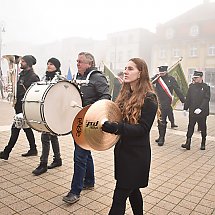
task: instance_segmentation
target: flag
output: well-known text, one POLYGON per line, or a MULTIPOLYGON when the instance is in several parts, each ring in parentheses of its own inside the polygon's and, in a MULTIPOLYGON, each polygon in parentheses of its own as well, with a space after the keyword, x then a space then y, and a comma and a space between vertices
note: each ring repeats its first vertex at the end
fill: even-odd
POLYGON ((109 87, 109 92, 111 96, 113 101, 114 101, 118 94, 121 88, 121 84, 117 76, 104 64, 104 68, 103 72, 106 77, 108 81, 109 87))
POLYGON ((70 66, 68 70, 67 77, 66 76, 67 80, 72 80, 72 76, 70 68, 70 66))
MULTIPOLYGON (((186 96, 188 89, 188 84, 186 79, 180 62, 179 62, 173 66, 168 72, 169 75, 173 76, 176 80, 184 96, 186 96)), ((175 93, 174 94, 173 102, 172 104, 173 108, 174 108, 179 100, 179 99, 175 93)))

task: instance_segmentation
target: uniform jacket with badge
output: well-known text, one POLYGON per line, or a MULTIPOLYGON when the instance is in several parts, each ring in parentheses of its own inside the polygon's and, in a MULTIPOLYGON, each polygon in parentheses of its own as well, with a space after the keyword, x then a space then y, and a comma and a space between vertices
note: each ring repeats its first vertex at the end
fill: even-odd
POLYGON ((38 76, 34 73, 34 72, 32 68, 29 70, 22 70, 19 75, 19 78, 17 84, 17 100, 14 108, 15 108, 16 115, 17 114, 22 112, 22 100, 24 96, 26 91, 31 85, 31 84, 40 80, 38 76))
POLYGON ((155 118, 158 106, 157 97, 152 92, 145 97, 144 104, 142 107, 141 114, 138 124, 132 124, 124 122, 121 129, 121 137, 119 141, 116 145, 114 150, 115 168, 115 179, 117 180, 117 184, 122 188, 135 188, 146 187, 148 184, 151 159, 150 135, 150 131, 155 118))
MULTIPOLYGON (((184 103, 185 99, 183 94, 182 93, 176 80, 174 77, 167 74, 165 76, 159 77, 162 78, 164 82, 167 86, 171 94, 173 95, 173 90, 174 90, 176 94, 179 98, 182 103, 184 103)), ((161 106, 161 107, 170 106, 172 101, 172 100, 167 94, 162 87, 158 81, 157 79, 154 84, 154 86, 158 96, 159 102, 161 106)), ((158 75, 157 75, 152 78, 152 82, 155 78, 157 78, 158 75)))
POLYGON ((208 116, 209 114, 209 110, 210 92, 210 88, 207 84, 202 82, 203 83, 191 83, 188 90, 184 106, 184 110, 188 110, 189 108, 189 114, 195 116, 194 111, 198 108, 202 110, 202 112, 198 115, 199 117, 204 116, 208 116))
POLYGON ((83 76, 78 73, 76 79, 77 80, 86 80, 88 74, 92 71, 93 71, 90 76, 89 79, 89 83, 81 84, 80 90, 82 94, 83 107, 84 106, 86 106, 92 104, 97 101, 103 99, 109 99, 110 101, 111 97, 109 92, 109 88, 106 77, 99 71, 95 68, 92 67, 88 69, 85 72, 83 76))

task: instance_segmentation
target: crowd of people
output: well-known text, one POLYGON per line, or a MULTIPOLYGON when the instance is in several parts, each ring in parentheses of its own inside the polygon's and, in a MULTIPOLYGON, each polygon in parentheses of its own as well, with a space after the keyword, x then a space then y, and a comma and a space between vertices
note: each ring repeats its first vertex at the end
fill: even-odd
MULTIPOLYGON (((126 207, 126 200, 129 199, 134 214, 139 215, 143 214, 143 200, 140 189, 148 186, 151 160, 150 132, 155 119, 157 119, 159 136, 155 141, 159 146, 163 146, 166 142, 167 120, 168 116, 171 121, 171 128, 179 127, 175 124, 172 106, 173 94, 173 90, 182 102, 185 115, 189 109, 189 119, 186 143, 180 146, 190 151, 191 141, 195 124, 198 123, 201 132, 202 140, 200 149, 205 150, 207 131, 206 121, 209 114, 210 88, 207 84, 203 82, 203 71, 194 71, 193 77, 193 81, 189 86, 187 95, 183 95, 175 78, 169 75, 167 66, 158 66, 158 73, 150 79, 147 64, 142 58, 131 58, 127 63, 123 72, 119 74, 121 83, 118 87, 119 92, 111 98, 107 79, 103 73, 97 69, 94 56, 90 53, 86 52, 80 52, 77 58, 77 73, 74 80, 80 81, 79 87, 82 97, 83 107, 90 105, 101 99, 114 100, 115 104, 120 110, 122 117, 122 122, 105 121, 101 128, 103 132, 121 136, 120 137, 114 148, 114 172, 116 184, 113 196, 113 201, 109 213, 111 215, 124 215, 126 207)), ((66 203, 73 204, 79 200, 81 191, 85 189, 94 189, 95 183, 95 178, 93 157, 90 150, 84 149, 74 141, 74 170, 69 193, 61 199, 66 203)), ((58 136, 48 132, 42 132, 41 136, 42 150, 38 167, 31 172, 35 175, 38 176, 46 172, 50 169, 62 166, 62 161, 59 143, 58 136), (54 155, 52 164, 48 165, 48 159, 51 143, 54 155)), ((36 63, 35 57, 31 55, 27 55, 22 57, 20 62, 21 68, 17 84, 17 100, 14 107, 16 116, 23 114, 22 105, 22 101, 25 94, 32 83, 40 81, 33 68, 36 63)), ((11 129, 11 135, 9 140, 3 151, 0 152, 0 159, 8 160, 11 152, 17 141, 21 129, 23 129, 29 142, 30 149, 22 155, 26 157, 38 155, 37 147, 32 129, 26 123, 21 126, 14 120, 11 129)), ((62 63, 56 58, 52 57, 47 62, 47 68, 43 79, 47 82, 51 81, 57 73, 61 74, 60 68, 62 63)))

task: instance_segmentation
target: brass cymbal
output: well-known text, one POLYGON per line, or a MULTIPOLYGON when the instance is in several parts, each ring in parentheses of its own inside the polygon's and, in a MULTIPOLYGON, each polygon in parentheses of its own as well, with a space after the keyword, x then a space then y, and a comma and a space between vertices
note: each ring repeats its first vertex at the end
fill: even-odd
POLYGON ((72 135, 74 139, 75 142, 82 148, 88 150, 92 150, 92 149, 89 145, 86 140, 85 135, 83 131, 83 127, 84 117, 87 111, 91 105, 87 105, 89 106, 86 106, 82 109, 78 113, 73 121, 72 128, 72 135))
POLYGON ((112 134, 102 131, 101 127, 104 122, 108 120, 108 121, 115 122, 119 122, 123 119, 122 118, 121 112, 117 105, 112 101, 104 99, 96 102, 89 107, 85 114, 83 124, 83 132, 88 145, 93 149, 99 151, 107 150, 117 143, 120 137, 119 135, 112 134))

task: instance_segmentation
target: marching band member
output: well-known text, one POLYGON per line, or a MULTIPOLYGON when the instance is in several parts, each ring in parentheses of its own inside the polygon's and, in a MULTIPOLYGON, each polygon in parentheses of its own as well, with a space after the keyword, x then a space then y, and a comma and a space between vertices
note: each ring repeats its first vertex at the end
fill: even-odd
MULTIPOLYGON (((36 60, 34 56, 30 55, 27 55, 21 58, 21 67, 19 67, 23 70, 20 72, 19 77, 17 84, 17 97, 16 95, 17 100, 15 106, 14 105, 15 112, 17 115, 22 113, 22 100, 24 96, 26 91, 30 86, 33 82, 35 82, 39 81, 39 77, 35 74, 33 69, 32 66, 36 64, 36 60)), ((11 130, 11 134, 10 139, 7 145, 1 153, 0 151, 0 159, 3 159, 8 160, 10 152, 11 152, 16 143, 20 133, 21 127, 17 126, 15 122, 12 125, 11 130)), ((29 142, 30 148, 30 150, 26 153, 25 153, 21 155, 25 157, 29 156, 33 156, 37 155, 38 152, 36 147, 34 135, 32 129, 28 127, 22 127, 24 131, 29 142)))
POLYGON ((113 200, 109 215, 124 215, 125 211, 127 197, 129 200, 134 214, 139 215, 143 214, 143 201, 140 189, 148 186, 149 175, 151 159, 150 134, 150 131, 156 115, 158 111, 158 103, 156 94, 154 92, 153 87, 150 81, 147 65, 145 61, 139 58, 131 58, 128 62, 124 72, 124 81, 119 94, 115 102, 120 109, 123 117, 123 122, 120 123, 107 121, 103 124, 102 129, 103 131, 114 134, 121 135, 120 139, 116 145, 114 150, 115 172, 116 186, 114 191, 113 200))
MULTIPOLYGON (((82 100, 83 98, 83 107, 92 104, 97 101, 103 99, 111 99, 109 92, 109 88, 108 83, 106 78, 95 66, 95 60, 93 55, 87 52, 82 52, 78 54, 77 64, 78 72, 75 78, 75 82, 80 85, 80 90, 83 95, 82 100)), ((63 197, 63 201, 71 204, 77 202, 80 198, 80 194, 83 189, 93 189, 95 181, 94 172, 94 167, 92 155, 90 150, 85 150, 75 143, 74 158, 74 171, 71 185, 71 189, 67 195, 63 197)))
POLYGON ((184 103, 185 99, 183 94, 182 93, 176 80, 173 76, 168 75, 167 70, 168 66, 160 66, 158 67, 159 71, 159 74, 155 75, 152 79, 152 83, 154 84, 155 89, 158 96, 161 112, 161 120, 159 121, 158 122, 159 138, 155 140, 158 144, 159 146, 163 146, 164 142, 165 142, 165 138, 167 123, 167 117, 172 108, 171 106, 173 98, 173 89, 177 95, 182 103, 184 103))
MULTIPOLYGON (((62 159, 61 159, 59 143, 57 135, 54 135, 46 132, 42 132, 41 136, 42 148, 42 153, 40 159, 40 163, 39 165, 32 173, 37 176, 47 172, 47 169, 51 169, 57 167, 62 166, 62 159), (50 141, 51 143, 54 155, 54 157, 53 161, 49 166, 47 165, 50 148, 50 141)), ((61 74, 60 68, 61 64, 59 60, 55 58, 50 58, 47 63, 47 70, 44 79, 44 81, 51 81, 55 76, 58 71, 59 75, 61 74)))
POLYGON ((207 133, 207 124, 206 126, 207 117, 209 114, 210 89, 210 86, 203 82, 203 72, 199 71, 194 71, 193 78, 193 83, 190 84, 189 87, 186 98, 184 106, 184 110, 187 111, 189 108, 189 120, 187 134, 186 133, 187 138, 186 143, 181 145, 181 147, 190 150, 191 140, 194 130, 195 124, 198 123, 198 127, 201 132, 201 134, 202 138, 200 150, 205 150, 205 146, 207 133))

